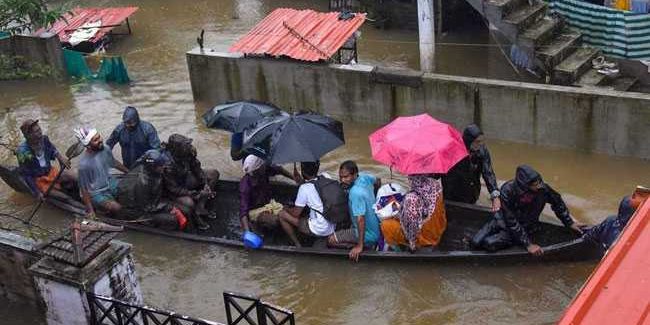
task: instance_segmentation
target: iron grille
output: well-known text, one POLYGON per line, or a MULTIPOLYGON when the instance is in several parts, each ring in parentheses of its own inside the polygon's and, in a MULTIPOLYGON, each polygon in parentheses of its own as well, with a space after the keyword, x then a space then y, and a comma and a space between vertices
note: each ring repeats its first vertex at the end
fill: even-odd
POLYGON ((90 308, 91 324, 94 325, 151 325, 157 324, 180 325, 220 325, 220 323, 199 319, 183 315, 168 311, 160 310, 151 307, 135 305, 108 297, 101 296, 91 293, 87 293, 88 304, 90 308))
POLYGON ((224 292, 224 300, 228 325, 244 324, 251 325, 281 325, 286 324, 291 325, 295 325, 295 318, 293 312, 284 308, 280 307, 264 302, 257 298, 252 296, 230 292, 224 292))

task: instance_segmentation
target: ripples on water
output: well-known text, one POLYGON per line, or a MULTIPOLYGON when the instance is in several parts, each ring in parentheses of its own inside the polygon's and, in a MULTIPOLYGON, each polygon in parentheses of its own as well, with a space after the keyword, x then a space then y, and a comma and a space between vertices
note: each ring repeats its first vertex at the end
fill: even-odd
MULTIPOLYGON (((363 261, 356 265, 344 260, 302 257, 242 251, 132 233, 121 237, 133 244, 138 273, 147 303, 205 318, 225 321, 221 292, 228 290, 260 295, 263 299, 295 310, 300 324, 400 323, 423 324, 486 324, 509 323, 547 324, 555 321, 593 268, 593 263, 575 263, 521 266, 447 265, 363 261)), ((200 29, 206 29, 206 46, 223 51, 276 6, 327 9, 327 1, 196 1, 192 2, 147 0, 137 3, 141 8, 132 19, 134 35, 117 40, 111 52, 125 57, 133 83, 128 86, 44 81, 0 82, 0 133, 3 141, 20 142, 18 126, 23 119, 36 117, 54 142, 63 148, 72 142, 72 128, 82 124, 96 126, 105 137, 119 121, 125 104, 138 107, 142 117, 155 125, 163 139, 175 132, 193 137, 204 165, 217 168, 227 177, 240 177, 240 165, 229 160, 229 134, 205 128, 199 121, 204 108, 194 106, 186 69, 185 52, 194 46, 200 29)), ((615 211, 619 198, 650 178, 646 161, 494 141, 489 141, 499 180, 512 178, 516 165, 525 162, 537 167, 548 182, 563 194, 574 214, 583 221, 596 222, 615 211)), ((359 46, 361 62, 417 68, 417 34, 407 31, 380 31, 365 25, 359 46)), ((498 53, 479 48, 440 47, 438 67, 440 72, 515 78, 498 53)), ((346 159, 357 159, 362 169, 389 179, 388 169, 372 162, 366 136, 379 125, 345 123, 347 145, 324 158, 322 168, 336 174, 338 163, 346 159)), ((12 192, 3 183, 0 187, 0 210, 28 214, 33 200, 12 192)), ((451 32, 443 41, 489 43, 486 32, 478 30, 465 33, 451 32)), ((53 227, 63 225, 71 221, 56 210, 43 208, 37 222, 53 227)), ((129 4, 126 0, 82 2, 95 6, 113 6, 129 4)), ((0 161, 13 163, 14 159, 6 150, 0 150, 0 161)))

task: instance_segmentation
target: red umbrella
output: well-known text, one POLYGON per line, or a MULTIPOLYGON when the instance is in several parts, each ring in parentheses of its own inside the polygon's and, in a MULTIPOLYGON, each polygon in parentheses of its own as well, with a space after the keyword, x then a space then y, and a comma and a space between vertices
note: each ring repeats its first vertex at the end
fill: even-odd
POLYGON ((387 125, 376 131, 369 136, 372 153, 374 159, 395 169, 404 175, 436 173, 447 173, 451 168, 468 154, 460 133, 450 125, 439 121, 426 114, 404 117, 399 117, 387 125))

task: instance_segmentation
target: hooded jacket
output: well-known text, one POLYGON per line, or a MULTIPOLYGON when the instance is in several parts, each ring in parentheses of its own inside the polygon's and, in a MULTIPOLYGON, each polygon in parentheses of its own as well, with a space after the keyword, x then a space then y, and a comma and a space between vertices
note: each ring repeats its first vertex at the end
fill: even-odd
POLYGON ((603 246, 605 250, 609 249, 611 247, 625 227, 635 211, 632 205, 632 201, 630 196, 626 196, 621 201, 619 205, 618 214, 615 216, 610 216, 598 225, 592 228, 585 234, 585 238, 603 246))
POLYGON ((531 167, 526 165, 522 165, 517 168, 515 179, 507 182, 501 187, 501 210, 496 215, 497 218, 503 218, 506 228, 511 234, 514 241, 525 246, 531 244, 530 232, 535 229, 539 221, 539 217, 545 205, 550 204, 557 218, 567 227, 572 225, 573 221, 570 216, 569 211, 560 194, 544 182, 537 191, 531 191, 528 186, 536 180, 542 181, 541 175, 531 167))
POLYGON ((470 147, 473 141, 483 134, 477 125, 471 123, 463 132, 463 141, 470 154, 454 166, 442 179, 443 183, 444 198, 450 200, 473 204, 478 200, 481 188, 480 177, 482 176, 488 190, 492 197, 498 196, 498 188, 495 174, 492 167, 490 153, 485 145, 480 146, 478 150, 470 151, 470 147))
POLYGON ((190 195, 192 191, 202 189, 207 183, 207 177, 201 166, 201 162, 197 159, 195 150, 191 143, 191 139, 179 134, 172 134, 165 146, 164 151, 169 160, 169 165, 163 174, 163 183, 165 195, 172 198, 190 195))
POLYGON ((125 166, 130 169, 134 167, 136 160, 142 156, 148 150, 160 148, 160 141, 156 130, 152 124, 148 122, 140 120, 138 112, 136 108, 129 106, 125 110, 122 118, 123 122, 118 125, 105 143, 112 149, 118 142, 121 147, 122 161, 125 166), (135 121, 136 125, 135 129, 131 131, 126 128, 125 122, 135 121))

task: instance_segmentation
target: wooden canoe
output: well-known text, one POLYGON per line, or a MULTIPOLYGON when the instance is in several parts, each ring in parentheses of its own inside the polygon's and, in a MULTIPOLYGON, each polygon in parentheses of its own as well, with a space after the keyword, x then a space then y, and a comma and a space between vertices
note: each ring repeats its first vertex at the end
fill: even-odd
MULTIPOLYGON (((447 229, 439 246, 435 249, 423 248, 414 253, 404 252, 394 252, 364 251, 362 259, 408 260, 450 262, 454 261, 487 263, 506 262, 573 261, 598 259, 603 255, 599 247, 583 240, 571 230, 559 225, 543 222, 540 231, 535 234, 534 240, 544 248, 545 254, 541 257, 530 256, 525 249, 519 247, 493 252, 470 250, 463 242, 464 237, 477 231, 490 217, 491 213, 487 207, 454 202, 446 202, 448 224, 447 229)), ((162 230, 143 223, 129 222, 107 218, 100 218, 109 224, 119 224, 130 230, 191 241, 243 248, 238 217, 239 201, 237 181, 220 180, 215 212, 217 219, 207 219, 211 226, 210 230, 202 231, 192 230, 183 232, 162 230)), ((348 250, 327 248, 323 241, 317 241, 309 247, 298 248, 288 245, 286 238, 278 231, 264 236, 264 246, 258 250, 302 255, 307 255, 347 257, 348 250)), ((0 165, 0 176, 10 187, 19 192, 28 193, 27 187, 14 168, 0 165)), ((295 195, 296 187, 286 184, 276 184, 273 195, 278 202, 289 202, 295 195)), ((55 200, 48 200, 49 204, 74 214, 83 214, 83 206, 77 201, 71 200, 67 202, 55 200)))

